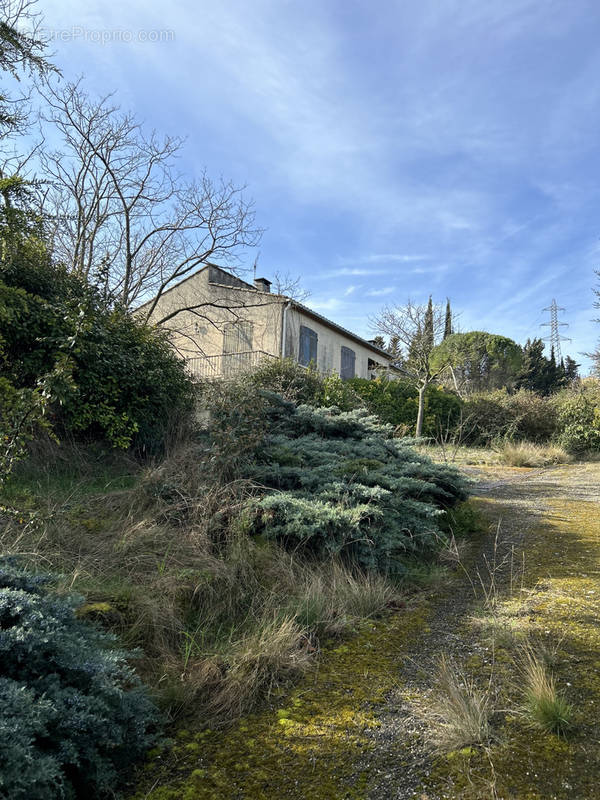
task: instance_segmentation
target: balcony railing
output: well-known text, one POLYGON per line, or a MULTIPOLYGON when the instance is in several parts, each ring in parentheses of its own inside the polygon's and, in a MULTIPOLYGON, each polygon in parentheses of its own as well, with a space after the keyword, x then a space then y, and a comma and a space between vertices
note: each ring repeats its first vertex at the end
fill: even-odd
POLYGON ((186 365, 187 370, 193 377, 202 379, 211 378, 227 378, 254 369, 263 359, 276 359, 277 357, 264 351, 244 351, 246 352, 230 353, 208 356, 196 357, 187 360, 186 365))

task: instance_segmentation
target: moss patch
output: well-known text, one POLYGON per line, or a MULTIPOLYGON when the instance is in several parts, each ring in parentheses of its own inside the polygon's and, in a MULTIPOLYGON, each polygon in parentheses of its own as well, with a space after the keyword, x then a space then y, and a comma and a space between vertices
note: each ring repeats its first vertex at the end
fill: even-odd
POLYGON ((271 699, 268 707, 259 713, 246 717, 229 731, 186 733, 164 754, 151 760, 135 800, 182 800, 297 797, 325 800, 333 798, 364 798, 368 775, 356 767, 374 746, 368 733, 378 726, 378 709, 397 682, 398 667, 414 646, 416 638, 425 630, 430 607, 424 598, 418 598, 408 609, 376 623, 366 623, 357 637, 326 649, 316 672, 291 690, 271 699))
MULTIPOLYGON (((469 753, 437 758, 430 776, 423 783, 423 791, 431 798, 461 798, 477 800, 489 797, 519 800, 583 800, 597 796, 600 779, 600 726, 597 719, 600 699, 600 505, 588 499, 574 499, 568 490, 573 472, 555 470, 553 479, 566 483, 565 497, 548 497, 539 486, 518 487, 513 495, 486 504, 492 516, 525 526, 523 544, 525 551, 523 586, 509 595, 504 577, 502 596, 494 613, 479 612, 463 630, 463 637, 472 641, 496 640, 495 659, 472 659, 468 666, 476 680, 486 681, 492 674, 497 712, 494 718, 495 735, 488 748, 472 748, 469 753), (536 730, 522 710, 523 697, 519 673, 519 642, 530 641, 555 678, 558 690, 575 709, 573 729, 565 739, 536 730), (513 505, 516 496, 519 503, 530 498, 529 507, 513 505)), ((600 470, 596 470, 596 486, 600 485, 600 470)))

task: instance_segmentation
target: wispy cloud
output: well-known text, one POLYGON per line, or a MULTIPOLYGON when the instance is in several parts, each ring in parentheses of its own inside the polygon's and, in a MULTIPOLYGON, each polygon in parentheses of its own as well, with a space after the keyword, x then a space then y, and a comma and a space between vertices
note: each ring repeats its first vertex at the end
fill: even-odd
MULTIPOLYGON (((274 0, 202 2, 193 14, 188 0, 173 0, 167 11, 146 0, 133 0, 124 6, 89 0, 83 13, 74 0, 46 0, 46 27, 78 25, 100 28, 174 29, 175 41, 169 46, 102 46, 89 42, 56 42, 58 67, 86 74, 100 93, 116 89, 116 99, 155 126, 189 138, 181 169, 192 173, 206 166, 210 175, 222 174, 248 186, 257 203, 258 222, 267 228, 260 257, 266 271, 282 266, 301 273, 306 285, 319 285, 312 307, 358 321, 394 283, 403 297, 450 296, 473 324, 520 338, 535 334, 539 311, 553 296, 574 315, 588 306, 597 256, 592 247, 597 237, 600 88, 596 77, 600 70, 600 17, 595 0, 566 3, 555 0, 443 0, 386 4, 376 16, 365 3, 349 4, 342 16, 335 5, 320 2, 278 3, 274 0), (353 279, 368 278, 371 295, 353 288, 353 279)), ((577 325, 573 351, 591 349, 598 331, 581 317, 577 325)))
POLYGON ((387 275, 396 271, 392 269, 381 269, 352 267, 344 267, 337 269, 331 270, 321 274, 319 277, 322 279, 326 279, 342 277, 350 277, 355 276, 359 277, 366 276, 378 276, 387 275))
POLYGON ((309 305, 313 309, 325 313, 331 313, 339 311, 343 306, 342 301, 336 297, 330 297, 326 298, 320 297, 315 297, 310 299, 309 305))
POLYGON ((389 286, 378 289, 372 289, 367 292, 367 296, 376 297, 388 295, 393 293, 397 290, 395 286, 389 286))
POLYGON ((395 253, 372 253, 368 254, 349 257, 340 257, 339 260, 340 265, 368 264, 391 263, 405 263, 418 262, 427 260, 431 257, 427 255, 395 253))

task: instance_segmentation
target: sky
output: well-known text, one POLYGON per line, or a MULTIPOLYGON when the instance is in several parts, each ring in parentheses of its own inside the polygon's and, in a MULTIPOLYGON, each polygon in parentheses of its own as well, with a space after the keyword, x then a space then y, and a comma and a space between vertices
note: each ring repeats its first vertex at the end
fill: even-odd
POLYGON ((40 4, 55 63, 67 80, 83 75, 91 93, 114 92, 116 101, 157 131, 187 137, 179 164, 183 172, 229 178, 254 200, 257 223, 265 229, 260 247, 243 258, 249 268, 258 255, 258 274, 271 279, 276 271, 297 276, 310 295, 306 304, 362 336, 373 337, 372 320, 384 305, 451 300, 461 330, 487 330, 524 342, 529 337, 549 335, 547 308, 554 297, 563 309, 563 349, 587 368, 590 362, 582 354, 594 348, 600 335, 592 288, 600 261, 600 6, 596 0, 272 0, 169 0, 131 0, 126 4, 92 0, 46 0, 40 4))

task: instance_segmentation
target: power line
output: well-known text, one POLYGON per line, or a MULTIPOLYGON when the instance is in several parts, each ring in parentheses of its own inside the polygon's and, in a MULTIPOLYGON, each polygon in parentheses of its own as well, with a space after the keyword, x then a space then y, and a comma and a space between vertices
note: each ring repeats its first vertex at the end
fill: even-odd
POLYGON ((560 327, 568 327, 568 323, 559 322, 558 317, 559 312, 564 312, 565 308, 557 306, 556 300, 552 299, 551 305, 543 309, 543 312, 550 312, 550 322, 542 323, 542 326, 550 327, 550 334, 542 340, 550 342, 554 352, 556 363, 559 365, 562 359, 561 345, 561 341, 571 341, 571 339, 560 334, 560 327))

